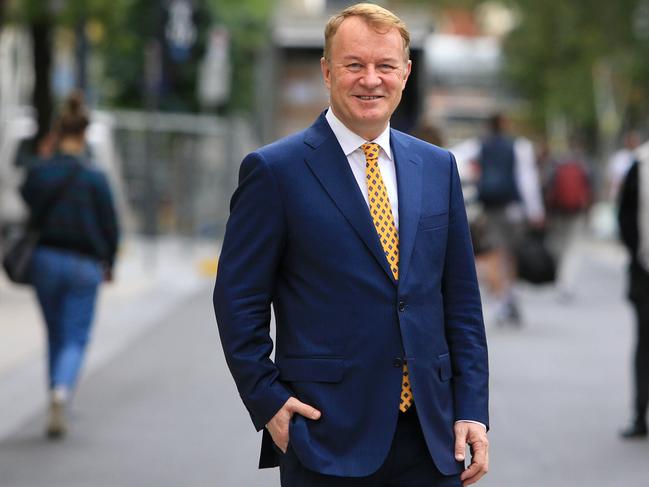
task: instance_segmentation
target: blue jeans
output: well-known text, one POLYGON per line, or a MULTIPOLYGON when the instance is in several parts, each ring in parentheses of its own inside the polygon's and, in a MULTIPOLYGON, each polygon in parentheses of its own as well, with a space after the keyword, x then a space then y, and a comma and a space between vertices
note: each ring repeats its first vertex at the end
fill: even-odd
POLYGON ((70 390, 74 388, 82 365, 93 318, 98 287, 102 280, 102 270, 100 264, 92 258, 63 250, 40 246, 34 253, 31 265, 32 282, 38 298, 47 328, 48 348, 49 384, 51 388, 62 386, 70 390))

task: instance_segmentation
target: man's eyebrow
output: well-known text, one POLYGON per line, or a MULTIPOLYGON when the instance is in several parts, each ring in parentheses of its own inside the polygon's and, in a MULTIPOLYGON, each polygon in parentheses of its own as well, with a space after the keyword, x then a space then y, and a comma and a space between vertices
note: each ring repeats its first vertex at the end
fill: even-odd
POLYGON ((343 56, 343 61, 361 61, 361 60, 358 56, 352 55, 345 55, 347 56, 343 56))

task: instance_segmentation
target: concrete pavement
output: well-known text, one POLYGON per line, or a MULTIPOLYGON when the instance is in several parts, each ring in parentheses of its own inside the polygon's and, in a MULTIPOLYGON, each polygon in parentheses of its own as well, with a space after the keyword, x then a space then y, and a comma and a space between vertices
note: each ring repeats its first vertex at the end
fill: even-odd
MULTIPOLYGON (((30 413, 0 437, 0 485, 9 487, 166 486, 278 487, 277 470, 257 471, 259 436, 253 430, 223 361, 210 302, 211 280, 199 280, 172 303, 173 288, 157 302, 166 310, 150 318, 150 324, 127 338, 121 347, 89 369, 76 400, 70 438, 56 445, 42 439, 44 401, 36 402, 30 413)), ((580 246, 581 263, 576 298, 569 303, 559 301, 553 288, 520 287, 525 324, 521 329, 497 327, 493 322, 494 304, 487 294, 484 298, 491 366, 491 471, 479 485, 499 487, 526 486, 649 487, 649 441, 622 442, 616 433, 630 414, 630 350, 633 327, 630 309, 624 299, 624 255, 615 245, 588 240, 580 246)), ((0 376, 1 414, 18 406, 5 400, 7 377, 19 375, 16 368, 0 376)), ((128 326, 136 326, 141 317, 129 314, 128 326)), ((179 262, 173 275, 192 266, 179 262)), ((31 380, 29 389, 40 389, 41 382, 31 380)), ((103 310, 111 316, 119 310, 111 308, 103 310)))
POLYGON ((71 422, 71 434, 63 442, 51 443, 42 439, 43 415, 38 413, 0 443, 0 484, 4 487, 119 487, 165 486, 184 487, 233 486, 249 487, 277 485, 277 470, 257 471, 258 437, 238 397, 233 381, 226 372, 210 303, 211 283, 204 283, 192 297, 186 297, 181 305, 161 318, 157 325, 135 339, 113 360, 88 374, 76 397, 71 422))
MULTIPOLYGON (((102 286, 98 301, 94 326, 85 369, 86 374, 108 362, 135 338, 157 323, 205 281, 202 271, 205 262, 219 251, 216 245, 175 238, 160 238, 153 240, 132 237, 126 239, 121 246, 116 268, 114 282, 102 286)), ((4 273, 0 272, 0 412, 0 438, 43 407, 45 400, 45 368, 44 355, 45 335, 40 312, 31 288, 13 285, 7 281, 4 273)))
POLYGON ((630 417, 630 390, 632 326, 631 311, 625 299, 625 255, 617 245, 590 240, 582 242, 578 252, 581 257, 575 299, 567 303, 559 300, 555 288, 520 288, 526 319, 524 329, 500 328, 493 325, 493 305, 485 297, 485 311, 490 349, 491 385, 491 471, 482 483, 483 486, 561 487, 566 486, 613 487, 649 487, 649 441, 625 442, 618 438, 618 431, 630 417))

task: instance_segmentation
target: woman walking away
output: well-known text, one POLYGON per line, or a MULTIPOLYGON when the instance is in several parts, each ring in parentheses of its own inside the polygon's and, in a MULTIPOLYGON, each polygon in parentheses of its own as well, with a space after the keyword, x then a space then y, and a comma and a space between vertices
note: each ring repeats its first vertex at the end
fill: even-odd
POLYGON ((58 150, 51 158, 32 167, 21 190, 34 220, 47 207, 47 217, 40 225, 40 239, 31 263, 31 278, 47 328, 50 405, 46 434, 51 438, 60 438, 66 434, 65 409, 78 379, 91 329, 99 283, 112 280, 112 272, 118 240, 118 228, 112 194, 104 174, 89 164, 87 157, 85 134, 89 119, 80 94, 76 93, 69 97, 55 126, 58 150))

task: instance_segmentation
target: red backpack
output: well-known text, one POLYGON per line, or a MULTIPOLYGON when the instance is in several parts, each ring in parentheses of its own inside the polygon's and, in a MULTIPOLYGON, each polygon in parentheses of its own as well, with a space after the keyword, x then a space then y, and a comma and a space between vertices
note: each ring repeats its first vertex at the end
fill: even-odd
POLYGON ((577 213, 588 208, 592 200, 592 191, 588 175, 582 163, 578 161, 567 161, 558 165, 551 180, 547 198, 548 208, 564 213, 577 213))

